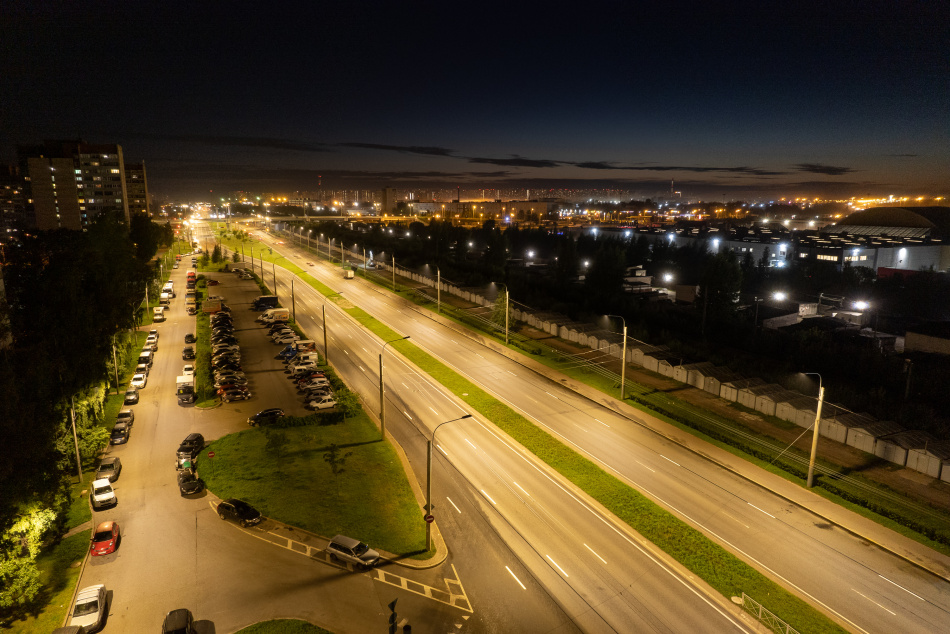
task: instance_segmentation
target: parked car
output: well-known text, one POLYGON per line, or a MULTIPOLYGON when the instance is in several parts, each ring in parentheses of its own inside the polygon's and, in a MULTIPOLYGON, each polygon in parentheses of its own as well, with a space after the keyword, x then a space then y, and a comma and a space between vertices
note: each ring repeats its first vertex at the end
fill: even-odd
POLYGON ((154 335, 149 335, 146 340, 145 347, 150 349, 157 352, 158 341, 158 337, 154 335))
POLYGON ((227 361, 222 361, 219 363, 213 365, 213 369, 220 371, 233 371, 237 372, 242 370, 242 366, 238 363, 229 360, 227 361))
POLYGON ((116 423, 113 427, 110 436, 110 443, 113 445, 124 444, 128 442, 132 428, 125 423, 116 423))
POLYGON ((216 393, 219 397, 229 392, 236 391, 248 392, 248 389, 246 385, 229 384, 225 384, 216 389, 216 393))
POLYGON ((183 440, 178 449, 177 454, 180 456, 186 455, 192 458, 196 458, 204 446, 204 439, 202 434, 198 433, 191 433, 183 440))
POLYGON ((136 366, 134 374, 143 374, 148 375, 150 369, 148 364, 142 363, 136 366))
POLYGON ((109 480, 105 478, 94 480, 90 493, 90 501, 94 509, 102 508, 116 504, 117 500, 113 489, 109 480))
POLYGON ((214 387, 217 389, 224 388, 228 386, 245 387, 248 382, 246 377, 231 375, 225 375, 215 380, 214 387))
POLYGON ((182 360, 190 360, 195 359, 195 350, 194 346, 188 345, 183 347, 182 356, 182 360))
POLYGON ((370 548, 364 543, 352 538, 341 535, 337 535, 332 539, 327 547, 327 551, 331 558, 349 562, 358 566, 369 567, 375 565, 378 561, 380 557, 378 552, 370 548))
POLYGON ((323 388, 331 386, 329 380, 325 377, 316 376, 311 378, 307 381, 298 385, 298 390, 306 390, 312 388, 323 388))
POLYGON ((128 405, 132 405, 138 403, 139 397, 137 389, 133 387, 129 387, 125 393, 123 404, 128 405))
POLYGON ((187 333, 184 338, 184 342, 187 344, 195 343, 196 341, 196 336, 192 333, 187 333))
POLYGON ((114 482, 119 477, 122 466, 119 457, 106 457, 101 460, 95 476, 94 480, 106 479, 111 482, 114 482))
POLYGON ((158 330, 157 329, 153 329, 148 332, 148 337, 153 337, 157 340, 158 339, 160 335, 158 330))
POLYGON ((299 340, 301 338, 294 333, 290 334, 282 334, 272 339, 275 344, 284 344, 299 340))
POLYGON ((78 592, 68 625, 82 627, 84 632, 97 632, 103 627, 107 611, 107 594, 104 583, 84 588, 78 592))
POLYGON ((284 411, 280 408, 270 408, 261 411, 249 417, 247 421, 250 426, 264 425, 274 423, 285 415, 284 411))
POLYGON ((325 396, 321 398, 312 400, 308 404, 309 408, 314 410, 329 409, 334 407, 337 405, 337 401, 331 396, 325 396))
POLYGON ((143 373, 134 374, 130 382, 130 385, 138 389, 141 389, 145 387, 147 383, 147 375, 143 373))
POLYGON ((259 511, 241 500, 232 498, 219 503, 217 509, 219 517, 223 520, 227 519, 239 522, 242 526, 247 527, 255 525, 261 522, 263 518, 259 511))
POLYGON ((162 629, 162 634, 196 634, 197 630, 195 629, 193 616, 189 609, 177 609, 169 612, 164 619, 162 629))
POLYGON ((117 415, 116 422, 122 422, 127 424, 131 427, 134 422, 134 414, 133 410, 127 408, 121 410, 117 415))
POLYGON ((207 286, 214 286, 219 284, 219 283, 216 279, 212 279, 208 278, 206 282, 207 286))
POLYGON ((178 470, 178 484, 181 496, 196 494, 203 490, 204 486, 202 482, 193 470, 178 470))
POLYGON ((195 374, 195 366, 191 364, 187 364, 183 367, 181 376, 189 376, 193 377, 195 374))
POLYGON ((120 530, 118 522, 112 521, 106 521, 99 524, 93 534, 91 539, 90 554, 94 556, 110 554, 114 552, 118 546, 120 538, 120 530))
POLYGON ((226 403, 239 400, 248 400, 252 395, 250 392, 237 389, 232 389, 221 394, 222 401, 226 403))

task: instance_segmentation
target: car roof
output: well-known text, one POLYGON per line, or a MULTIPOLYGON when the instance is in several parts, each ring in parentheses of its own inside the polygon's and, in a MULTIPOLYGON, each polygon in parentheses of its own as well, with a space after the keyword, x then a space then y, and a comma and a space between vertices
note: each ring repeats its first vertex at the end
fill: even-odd
POLYGON ((199 433, 191 433, 186 437, 185 441, 196 441, 199 439, 203 439, 203 436, 199 433))
POLYGON ((100 590, 105 588, 104 584, 99 584, 91 586, 81 589, 77 595, 77 601, 93 598, 97 597, 100 590))
POLYGON ((110 481, 106 478, 96 480, 92 483, 94 487, 110 486, 111 485, 110 481))
POLYGON ((359 540, 354 539, 343 535, 336 535, 331 541, 338 544, 348 548, 353 549, 360 544, 359 540))
POLYGON ((106 465, 112 465, 119 462, 119 457, 106 457, 101 460, 100 464, 100 468, 106 465))
POLYGON ((128 428, 128 424, 124 422, 118 422, 114 424, 113 430, 124 430, 128 428))
POLYGON ((188 623, 193 620, 190 610, 182 608, 170 611, 166 616, 163 625, 163 629, 181 629, 187 627, 188 623))
POLYGON ((105 521, 100 523, 96 528, 96 532, 101 532, 112 531, 114 527, 115 522, 111 520, 105 521))

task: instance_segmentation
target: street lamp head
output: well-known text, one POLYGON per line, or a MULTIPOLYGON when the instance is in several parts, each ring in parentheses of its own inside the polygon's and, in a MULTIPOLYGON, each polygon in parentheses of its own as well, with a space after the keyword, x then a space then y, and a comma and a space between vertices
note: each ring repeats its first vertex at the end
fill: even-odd
POLYGON ((779 291, 780 292, 775 292, 773 295, 773 299, 777 300, 778 301, 783 301, 787 299, 788 297, 787 293, 779 291))

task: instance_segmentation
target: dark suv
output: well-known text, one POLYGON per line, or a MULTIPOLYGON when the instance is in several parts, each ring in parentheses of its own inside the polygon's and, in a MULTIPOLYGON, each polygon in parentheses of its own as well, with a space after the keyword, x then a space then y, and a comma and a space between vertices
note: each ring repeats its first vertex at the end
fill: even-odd
POLYGON ((190 434, 183 440, 178 449, 178 456, 187 456, 193 459, 200 453, 204 446, 204 440, 203 435, 196 433, 190 434))
POLYGON ((261 411, 248 418, 248 424, 252 426, 272 424, 285 415, 283 410, 279 408, 269 408, 261 411))
POLYGON ((242 526, 247 527, 255 525, 259 523, 263 520, 263 516, 258 511, 248 504, 238 499, 230 499, 222 501, 218 504, 217 511, 219 516, 222 520, 227 519, 240 522, 242 526))
POLYGON ((195 634, 194 619, 192 613, 187 609, 176 609, 167 614, 163 623, 162 634, 195 634))

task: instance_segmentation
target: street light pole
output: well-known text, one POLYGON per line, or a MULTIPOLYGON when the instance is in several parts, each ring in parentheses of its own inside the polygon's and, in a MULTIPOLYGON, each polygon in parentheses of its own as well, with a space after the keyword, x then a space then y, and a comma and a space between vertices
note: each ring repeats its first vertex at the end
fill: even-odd
POLYGON ((437 265, 437 311, 440 315, 441 311, 441 284, 440 269, 437 265))
MULTIPOLYGON (((435 434, 442 425, 466 419, 471 418, 472 414, 467 414, 461 417, 440 423, 433 431, 431 439, 427 439, 427 454, 426 477, 426 502, 424 510, 427 516, 432 514, 431 491, 432 444, 434 444, 435 434)), ((431 550, 431 522, 426 521, 426 551, 431 550)))
POLYGON ((819 393, 813 435, 806 486, 810 489, 814 484, 814 472, 816 460, 820 421, 824 396, 824 389, 822 385, 822 378, 820 374, 816 373, 804 373, 807 375, 819 376, 819 393))
POLYGON ((620 400, 623 401, 625 397, 625 377, 626 361, 627 339, 627 328, 624 317, 617 315, 606 315, 610 317, 620 318, 623 323, 623 337, 622 362, 621 375, 620 396, 620 400))
POLYGON ((380 414, 381 438, 385 440, 385 412, 384 389, 384 374, 383 355, 387 346, 398 341, 409 339, 410 335, 408 335, 384 343, 379 356, 379 375, 380 385, 379 389, 380 409, 380 414))
POLYGON ((294 281, 294 277, 292 277, 291 280, 292 302, 292 313, 294 322, 296 323, 295 308, 295 304, 294 281))
POLYGON ((327 296, 322 306, 323 326, 324 349, 325 351, 325 363, 329 366, 328 345, 327 327, 326 312, 326 302, 330 297, 338 295, 342 295, 342 293, 334 293, 327 296))
POLYGON ((395 258, 393 254, 392 259, 392 280, 393 290, 394 294, 396 292, 395 273, 395 258))
POLYGON ((506 295, 505 296, 505 344, 508 345, 509 341, 509 300, 510 294, 507 285, 503 283, 497 283, 504 286, 506 295))

